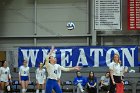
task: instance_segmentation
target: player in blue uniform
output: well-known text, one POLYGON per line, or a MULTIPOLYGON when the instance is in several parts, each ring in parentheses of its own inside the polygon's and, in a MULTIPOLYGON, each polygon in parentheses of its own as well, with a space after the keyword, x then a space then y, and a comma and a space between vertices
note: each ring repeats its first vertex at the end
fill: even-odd
POLYGON ((54 47, 52 47, 51 50, 46 59, 46 62, 45 63, 48 74, 46 85, 46 93, 52 93, 53 88, 55 92, 58 93, 62 93, 62 90, 61 90, 59 85, 57 81, 59 78, 57 72, 58 74, 59 69, 64 71, 79 70, 80 70, 80 67, 76 66, 77 67, 68 68, 64 68, 66 67, 61 66, 58 64, 56 64, 56 58, 52 56, 53 50, 54 52, 54 47))

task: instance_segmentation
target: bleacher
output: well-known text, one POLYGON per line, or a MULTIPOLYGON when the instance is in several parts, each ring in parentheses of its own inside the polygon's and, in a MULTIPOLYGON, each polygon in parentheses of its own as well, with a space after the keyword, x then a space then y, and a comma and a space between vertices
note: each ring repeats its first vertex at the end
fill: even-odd
MULTIPOLYGON (((130 69, 128 70, 133 69, 137 72, 133 73, 126 73, 125 76, 125 91, 128 91, 125 93, 140 93, 140 80, 139 67, 131 68, 133 67, 129 68, 130 69)), ((67 92, 73 92, 73 93, 75 92, 74 89, 75 88, 71 82, 71 84, 67 84, 63 82, 70 81, 72 82, 75 76, 76 76, 76 72, 75 74, 76 71, 71 71, 69 72, 62 72, 61 80, 62 82, 62 89, 64 93, 67 92)), ((89 71, 94 71, 95 75, 97 78, 98 84, 100 80, 101 75, 102 76, 106 74, 105 73, 109 70, 108 69, 107 67, 86 67, 84 68, 83 69, 82 67, 81 72, 83 76, 88 76, 89 71)), ((30 71, 31 81, 34 83, 30 85, 29 86, 28 92, 33 92, 31 93, 35 92, 35 72, 36 68, 31 68, 30 71)), ((18 80, 18 68, 16 68, 15 72, 12 73, 12 76, 14 80, 18 80)), ((98 86, 97 87, 97 93, 101 93, 98 86)), ((20 84, 17 88, 18 91, 20 88, 20 84)))

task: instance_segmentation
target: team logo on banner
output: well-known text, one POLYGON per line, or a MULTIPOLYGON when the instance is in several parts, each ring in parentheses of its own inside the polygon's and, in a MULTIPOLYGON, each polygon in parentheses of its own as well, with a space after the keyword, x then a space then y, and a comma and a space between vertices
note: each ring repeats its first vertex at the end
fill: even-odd
MULTIPOLYGON (((57 59, 57 63, 63 66, 71 67, 76 66, 86 66, 84 67, 92 66, 97 67, 102 66, 106 66, 110 63, 112 62, 113 55, 117 53, 118 54, 120 55, 120 58, 122 62, 122 65, 127 66, 132 66, 130 67, 138 66, 138 47, 136 46, 130 46, 112 47, 106 47, 108 46, 101 47, 93 46, 87 47, 89 46, 84 46, 80 47, 81 46, 77 47, 56 47, 53 56, 55 56, 57 59)), ((18 51, 18 66, 21 66, 23 61, 23 60, 27 60, 29 68, 30 67, 36 67, 38 66, 40 62, 44 62, 45 59, 50 50, 50 47, 20 47, 18 51)))

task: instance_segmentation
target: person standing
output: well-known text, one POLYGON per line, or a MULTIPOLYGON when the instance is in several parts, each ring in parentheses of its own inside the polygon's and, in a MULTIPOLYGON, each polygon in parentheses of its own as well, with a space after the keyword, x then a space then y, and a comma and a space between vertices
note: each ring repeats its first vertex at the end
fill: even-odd
POLYGON ((0 79, 1 83, 0 81, 1 85, 1 93, 5 93, 5 87, 7 87, 7 90, 10 91, 9 79, 11 82, 11 76, 9 67, 7 67, 7 61, 5 60, 4 62, 3 60, 2 67, 0 67, 0 79))
POLYGON ((80 67, 76 66, 77 67, 68 68, 64 68, 66 67, 60 66, 61 65, 57 64, 57 62, 56 58, 52 56, 53 50, 54 52, 54 48, 53 45, 47 57, 46 56, 46 60, 45 63, 48 75, 46 85, 46 93, 52 93, 53 88, 55 92, 56 93, 62 93, 62 90, 61 90, 57 80, 58 80, 58 75, 57 74, 59 69, 63 71, 79 70, 80 70, 80 67))
POLYGON ((36 72, 36 82, 37 86, 36 93, 39 93, 40 85, 42 89, 42 93, 45 93, 45 89, 46 75, 46 71, 43 67, 43 63, 41 62, 39 65, 38 69, 37 67, 35 74, 36 72))
POLYGON ((20 66, 19 71, 19 82, 21 85, 22 89, 22 93, 26 93, 28 87, 29 81, 30 83, 30 78, 29 67, 27 65, 27 61, 25 60, 24 59, 23 64, 24 65, 20 66))
POLYGON ((116 84, 119 83, 123 83, 121 76, 121 72, 120 59, 118 54, 114 54, 113 61, 112 59, 113 62, 109 64, 110 76, 110 86, 109 93, 115 93, 116 84))

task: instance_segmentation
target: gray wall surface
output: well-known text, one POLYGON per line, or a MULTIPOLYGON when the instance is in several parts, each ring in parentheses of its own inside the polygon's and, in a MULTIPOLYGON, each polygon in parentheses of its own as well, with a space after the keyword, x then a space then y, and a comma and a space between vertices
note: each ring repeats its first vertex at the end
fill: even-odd
MULTIPOLYGON (((1 0, 0 5, 0 42, 1 48, 7 48, 5 47, 11 48, 21 46, 46 46, 54 44, 54 45, 59 46, 67 46, 72 45, 70 46, 85 45, 92 45, 91 43, 92 37, 91 33, 89 30, 89 13, 88 8, 89 10, 89 6, 88 4, 89 0, 36 0, 1 0), (66 26, 67 22, 73 22, 75 25, 75 29, 70 31, 71 30, 68 30, 66 26)), ((140 43, 140 36, 139 38, 140 32, 138 31, 128 31, 127 28, 127 0, 122 0, 122 31, 98 31, 96 35, 97 35, 97 45, 139 45, 140 43)))
POLYGON ((3 0, 0 4, 0 40, 1 38, 0 43, 1 47, 9 47, 7 48, 22 46, 44 46, 53 45, 51 44, 62 46, 75 45, 87 45, 87 36, 86 36, 88 32, 88 10, 87 1, 85 0, 66 0, 68 1, 63 0, 59 0, 59 2, 56 0, 13 0, 7 1, 3 0), (76 25, 75 29, 71 31, 67 29, 66 25, 68 22, 72 22, 76 25), (67 43, 63 42, 67 41, 67 43))

